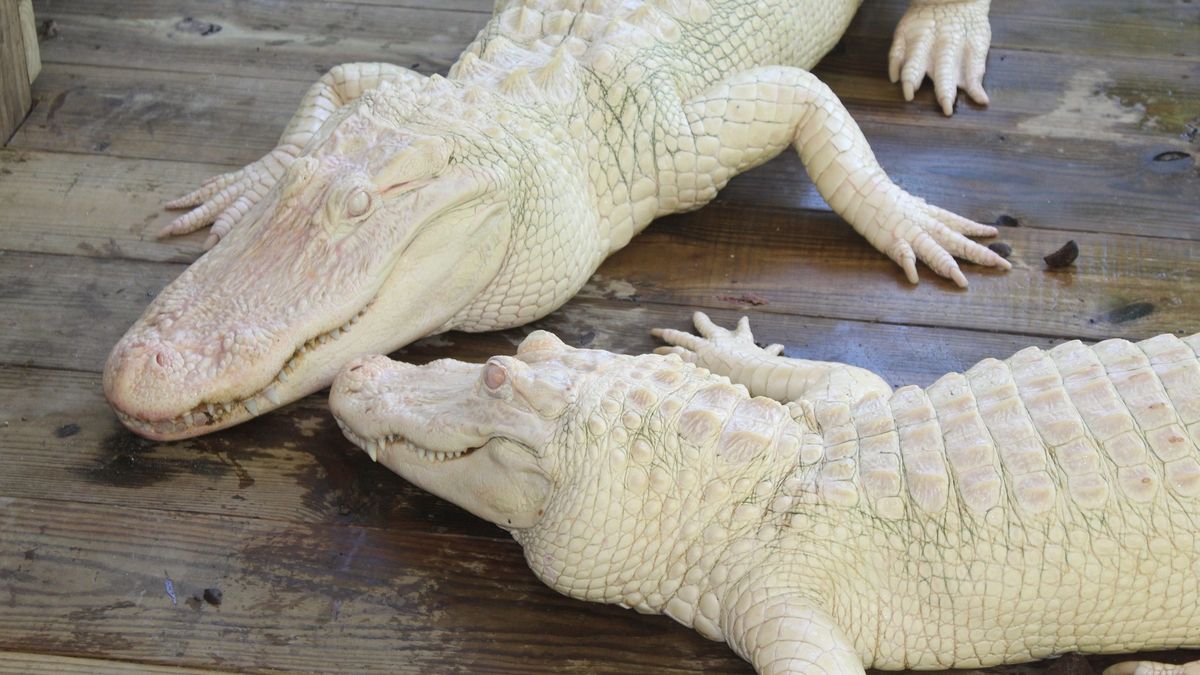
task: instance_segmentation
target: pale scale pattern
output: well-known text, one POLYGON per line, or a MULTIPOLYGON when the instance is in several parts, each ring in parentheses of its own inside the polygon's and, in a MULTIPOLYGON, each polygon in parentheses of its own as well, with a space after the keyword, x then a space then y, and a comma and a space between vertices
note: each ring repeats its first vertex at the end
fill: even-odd
MULTIPOLYGON (((617 602, 667 614, 711 637, 726 640, 764 672, 779 664, 826 664, 834 673, 861 672, 847 663, 887 668, 977 667, 1049 656, 1066 651, 1133 651, 1195 645, 1194 628, 1200 620, 1200 545, 1195 536, 1200 507, 1188 481, 1158 481, 1150 494, 1120 471, 1136 465, 1164 477, 1171 463, 1200 456, 1193 445, 1182 458, 1168 437, 1161 448, 1137 420, 1164 430, 1188 424, 1178 413, 1200 394, 1200 362, 1187 343, 1168 335, 1144 343, 1108 342, 1093 348, 1070 342, 1050 350, 1027 349, 1004 361, 989 359, 961 374, 949 374, 927 389, 906 386, 887 399, 866 386, 860 399, 801 401, 772 413, 764 399, 756 399, 752 364, 764 360, 757 347, 712 358, 692 354, 700 364, 731 363, 748 390, 696 377, 704 370, 673 360, 683 377, 682 403, 663 419, 664 435, 650 438, 639 454, 663 468, 661 487, 653 493, 626 480, 595 501, 637 502, 622 515, 659 534, 656 550, 631 552, 617 602), (688 489, 679 490, 675 457, 687 447, 688 489), (808 437, 815 431, 824 451, 805 460, 808 437), (1154 367, 1173 375, 1170 387, 1146 376, 1154 367), (751 435, 759 455, 746 455, 751 435), (1141 453, 1129 447, 1128 430, 1141 453), (648 525, 638 513, 653 514, 648 525)), ((528 552, 554 539, 592 538, 630 529, 633 522, 613 523, 577 507, 544 532, 520 533, 528 552)), ((579 455, 581 492, 592 479, 587 450, 579 455)), ((776 368, 813 369, 813 363, 774 357, 776 368)), ((653 419, 657 411, 639 406, 640 419, 653 419)), ((579 596, 575 587, 551 583, 557 590, 579 596)))

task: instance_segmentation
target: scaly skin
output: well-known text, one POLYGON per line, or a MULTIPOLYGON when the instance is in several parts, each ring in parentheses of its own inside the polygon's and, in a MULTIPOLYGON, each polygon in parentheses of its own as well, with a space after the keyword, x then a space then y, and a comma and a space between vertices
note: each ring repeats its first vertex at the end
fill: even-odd
MULTIPOLYGON (((807 71, 836 42, 858 6, 854 0, 659 0, 643 3, 608 0, 512 0, 498 3, 497 14, 451 69, 448 78, 428 77, 388 64, 348 64, 335 68, 313 86, 273 152, 242 170, 218 177, 169 206, 196 208, 167 227, 163 234, 187 233, 212 222, 211 250, 160 295, 115 348, 105 370, 105 393, 123 421, 138 433, 159 439, 180 438, 230 426, 326 386, 340 366, 359 354, 391 351, 426 335, 452 329, 479 331, 512 327, 542 317, 571 298, 601 262, 659 216, 701 207, 733 176, 795 146, 818 190, 838 213, 917 282, 917 259, 964 287, 968 283, 953 256, 1007 270, 1008 262, 965 236, 991 236, 995 230, 930 205, 897 187, 881 169, 861 132, 832 92, 807 71)), ((911 45, 891 61, 902 65, 906 94, 932 69, 943 106, 957 83, 978 95, 986 46, 987 0, 942 3, 918 0, 902 25, 898 44, 911 45)))
MULTIPOLYGON (((875 375, 846 365, 789 359, 756 347, 746 322, 729 332, 696 315, 700 336, 663 329, 668 355, 627 356, 569 348, 548 333, 534 332, 512 357, 495 357, 480 366, 445 360, 418 367, 369 356, 351 363, 334 381, 330 404, 347 437, 401 476, 511 531, 539 579, 568 596, 666 614, 712 639, 724 640, 762 673, 864 673, 864 667, 891 669, 971 668, 1032 660, 1069 652, 1126 652, 1200 645, 1200 334, 1182 340, 1167 334, 1135 344, 1113 339, 1088 348, 1075 341, 1044 351, 1032 348, 943 377, 927 389, 906 386, 894 392, 875 375)), ((1196 673, 1200 663, 1182 667, 1129 662, 1111 673, 1196 673)))

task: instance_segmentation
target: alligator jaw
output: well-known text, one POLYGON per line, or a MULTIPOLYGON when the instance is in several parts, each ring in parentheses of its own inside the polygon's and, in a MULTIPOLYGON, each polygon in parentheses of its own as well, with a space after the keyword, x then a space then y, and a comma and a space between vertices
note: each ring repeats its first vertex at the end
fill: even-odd
POLYGON ((233 426, 287 403, 280 395, 279 390, 291 380, 294 372, 312 352, 336 341, 349 333, 374 304, 373 299, 342 325, 311 338, 296 348, 269 384, 244 397, 217 401, 204 401, 188 411, 169 419, 147 419, 129 413, 121 408, 119 402, 110 397, 110 402, 117 417, 129 429, 145 437, 162 441, 178 440, 208 433, 233 426))
POLYGON ((346 438, 368 454, 372 461, 378 462, 380 454, 395 457, 404 452, 423 461, 432 463, 453 461, 473 453, 484 445, 451 451, 444 451, 424 448, 412 442, 400 434, 390 434, 373 438, 367 438, 357 434, 339 418, 334 418, 346 438))

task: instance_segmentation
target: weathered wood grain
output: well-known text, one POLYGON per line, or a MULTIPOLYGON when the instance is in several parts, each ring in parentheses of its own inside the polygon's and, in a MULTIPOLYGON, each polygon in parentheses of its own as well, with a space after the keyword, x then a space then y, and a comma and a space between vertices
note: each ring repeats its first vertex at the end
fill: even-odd
POLYGON ((195 0, 184 6, 152 0, 103 0, 84 4, 39 3, 45 16, 53 16, 60 29, 60 38, 46 44, 45 59, 51 62, 169 71, 183 82, 222 75, 303 81, 305 87, 335 64, 358 61, 387 61, 428 73, 445 72, 491 15, 389 4, 377 6, 307 0, 288 1, 285 12, 278 3, 269 1, 195 0), (128 44, 138 44, 138 50, 129 50, 128 44))
MULTIPOLYGON (((914 289, 890 265, 831 218, 800 221, 784 214, 771 229, 742 231, 745 236, 730 243, 731 212, 714 210, 710 215, 689 219, 686 228, 667 223, 643 235, 647 245, 630 247, 610 259, 576 299, 536 326, 569 326, 587 320, 648 327, 647 318, 664 316, 666 308, 647 301, 675 306, 670 312, 686 317, 695 308, 755 309, 756 322, 767 314, 789 317, 794 324, 811 324, 811 317, 838 317, 859 321, 925 325, 934 328, 1041 335, 1063 338, 1149 337, 1162 332, 1189 334, 1200 330, 1197 294, 1185 291, 1195 282, 1199 260, 1178 254, 1178 244, 1156 239, 1079 236, 1083 253, 1072 269, 1044 272, 1036 255, 1062 244, 1041 231, 1023 230, 1014 238, 1019 266, 1009 273, 977 273, 971 290, 963 292, 930 278, 914 289), (637 297, 640 302, 598 308, 583 299, 601 300, 637 297), (803 259, 788 253, 810 246, 803 259), (672 259, 673 265, 650 264, 672 259)), ((0 252, 0 311, 26 320, 0 325, 0 363, 99 372, 110 348, 161 288, 183 270, 182 264, 0 252)), ((650 345, 632 340, 602 345, 630 352, 650 345)), ((955 364, 943 364, 923 372, 938 373, 955 364)))
POLYGON ((202 253, 203 232, 186 237, 157 238, 157 232, 181 212, 163 209, 164 202, 189 192, 210 176, 229 170, 225 165, 172 161, 127 159, 72 153, 49 153, 0 149, 0 204, 4 226, 0 230, 0 250, 190 263, 202 253))
MULTIPOLYGON (((961 291, 922 267, 922 282, 914 287, 904 282, 901 272, 833 215, 757 210, 751 223, 740 208, 716 205, 687 216, 664 219, 606 262, 599 274, 628 283, 641 300, 701 307, 754 306, 754 311, 804 316, 833 316, 872 322, 901 323, 1040 335, 1101 339, 1111 337, 1142 339, 1164 332, 1191 334, 1200 331, 1200 294, 1190 293, 1200 275, 1200 244, 1115 234, 1072 233, 1023 227, 1002 228, 1000 240, 1012 245, 1012 271, 998 272, 968 265, 969 290, 961 291), (1048 270, 1042 258, 1062 246, 1069 238, 1077 241, 1082 253, 1068 269, 1048 270)), ((589 284, 580 295, 593 298, 599 285, 589 284)))
MULTIPOLYGON (((951 133, 939 126, 889 124, 867 111, 862 124, 886 170, 909 190, 939 204, 988 222, 1001 212, 1016 215, 1028 224, 1086 231, 1128 232, 1133 222, 1146 234, 1194 239, 1200 229, 1200 172, 1195 171, 1195 158, 1185 152, 1173 161, 1155 161, 1166 152, 1179 152, 1181 141, 1173 136, 1102 138, 1048 138, 1014 131, 960 130, 951 133)), ((50 64, 37 84, 42 100, 13 140, 12 147, 79 153, 100 153, 137 158, 184 160, 236 167, 253 161, 271 148, 306 86, 298 81, 276 81, 229 77, 188 82, 164 73, 50 64)), ((826 209, 798 159, 788 153, 771 164, 738 177, 718 198, 725 201, 770 207, 826 209)))
POLYGON ((134 672, 150 675, 210 675, 224 671, 207 669, 185 668, 174 666, 157 666, 145 663, 39 654, 0 651, 0 669, 11 672, 18 672, 27 675, 119 675, 134 672))
MULTIPOLYGON (((172 4, 148 1, 124 2, 108 0, 84 7, 45 5, 60 26, 60 38, 47 43, 47 60, 61 63, 195 73, 184 80, 225 75, 310 82, 332 65, 342 62, 384 60, 430 72, 444 72, 490 15, 486 14, 386 6, 377 7, 338 3, 295 2, 284 16, 273 3, 208 0, 187 6, 195 22, 186 23, 172 4), (124 45, 136 41, 142 48, 131 55, 124 45), (198 35, 196 26, 209 30, 221 30, 198 35)), ((1200 105, 1200 84, 1190 80, 1195 65, 1174 58, 1148 63, 1146 57, 1167 52, 1150 52, 1137 61, 1011 50, 997 44, 987 85, 995 102, 988 110, 975 108, 947 121, 933 103, 932 87, 926 87, 916 103, 904 102, 897 87, 884 81, 888 39, 854 34, 849 38, 816 70, 850 106, 860 105, 859 121, 882 115, 892 122, 927 124, 944 128, 995 128, 1005 122, 1027 123, 1033 132, 1074 138, 1147 134, 1179 135, 1200 105)), ((873 17, 889 14, 888 8, 872 6, 862 13, 873 17)))
POLYGON ((1010 130, 1033 136, 1057 138, 1120 140, 1126 137, 1137 137, 1185 147, 1184 135, 1200 108, 1200 82, 1196 81, 1197 64, 1148 53, 1137 59, 993 49, 985 84, 992 102, 987 107, 975 105, 963 96, 957 100, 957 114, 947 119, 935 101, 932 85, 927 79, 912 103, 904 100, 897 85, 888 84, 885 69, 891 39, 863 37, 847 38, 813 70, 852 110, 857 121, 880 121, 892 124, 933 126, 952 134, 965 129, 1010 130))
MULTIPOLYGON (((1118 55, 1127 58, 1140 58, 1155 53, 1181 60, 1200 60, 1200 46, 1194 37, 1200 21, 1200 12, 1190 1, 1131 4, 1124 0, 1098 0, 1086 3, 1074 2, 1047 3, 1040 0, 1012 0, 991 5, 990 15, 993 31, 993 46, 997 48, 1104 56, 1118 55)), ((850 36, 890 37, 894 27, 909 5, 909 0, 874 0, 863 7, 847 31, 850 36)), ((437 6, 490 15, 494 3, 487 0, 450 0, 437 6)), ((355 4, 390 5, 394 0, 352 0, 355 4)), ((428 6, 429 3, 406 0, 395 4, 403 6, 428 6)))
MULTIPOLYGON (((0 323, 0 364, 100 373, 107 353, 158 290, 181 271, 184 265, 0 252, 0 315, 23 317, 21 322, 0 323)), ((985 356, 1003 356, 1040 339, 1009 333, 979 333, 964 329, 919 328, 791 315, 768 305, 754 308, 755 296, 732 285, 728 298, 714 294, 700 299, 726 322, 749 311, 763 339, 795 346, 797 355, 826 360, 842 360, 875 370, 897 384, 926 384, 942 373, 968 366, 985 356), (894 347, 898 335, 913 331, 907 339, 939 345, 920 354, 899 353, 894 347)), ((457 355, 470 348, 469 355, 481 358, 512 351, 523 335, 539 327, 556 332, 573 345, 640 354, 658 345, 647 333, 653 325, 685 326, 694 308, 681 288, 678 304, 641 302, 638 288, 616 277, 607 277, 603 268, 582 295, 543 320, 513 330, 483 335, 455 333, 424 342, 424 348, 446 345, 440 356, 457 355), (477 340, 487 347, 469 348, 477 340)), ((1168 320, 1161 316, 1150 320, 1156 325, 1168 320)))
POLYGON ((25 56, 25 62, 28 82, 32 83, 37 77, 41 69, 41 57, 36 22, 31 0, 17 0, 17 8, 21 31, 21 38, 25 56))
POLYGON ((416 534, 384 528, 349 526, 314 526, 156 509, 111 508, 65 501, 4 498, 0 500, 0 565, 8 579, 0 595, 0 649, 238 670, 440 672, 673 672, 697 670, 745 673, 748 667, 723 645, 705 640, 666 618, 641 616, 619 608, 573 601, 546 588, 529 571, 516 543, 469 537, 416 534), (195 597, 212 586, 224 592, 219 608, 195 597))
MULTIPOLYGON (((516 544, 484 538, 418 534, 382 527, 310 525, 152 509, 116 508, 54 500, 0 497, 0 567, 6 578, 0 622, 0 650, 251 671, 284 669, 309 671, 385 669, 391 672, 751 672, 723 644, 707 641, 663 616, 643 616, 611 606, 572 601, 542 586, 529 571, 516 544), (222 590, 220 606, 202 600, 206 587, 222 590)), ((1093 672, 1082 658, 988 671, 1007 674, 1093 672)), ((1163 656, 1182 661, 1187 651, 1163 656)), ((1091 662, 1111 663, 1119 657, 1108 656, 1091 662)))
POLYGON ((19 9, 20 0, 0 0, 0 145, 4 144, 18 127, 29 110, 32 102, 30 85, 31 79, 25 43, 23 24, 19 9))

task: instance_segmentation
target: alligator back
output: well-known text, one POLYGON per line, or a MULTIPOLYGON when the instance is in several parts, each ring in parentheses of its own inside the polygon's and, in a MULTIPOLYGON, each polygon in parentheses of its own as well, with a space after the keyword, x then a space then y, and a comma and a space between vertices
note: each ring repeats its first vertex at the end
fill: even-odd
POLYGON ((963 374, 948 374, 925 390, 906 386, 888 399, 872 396, 853 406, 817 403, 812 412, 824 438, 824 459, 792 481, 794 495, 809 507, 793 509, 791 534, 802 539, 800 558, 819 555, 840 565, 811 564, 827 570, 840 612, 850 616, 856 644, 877 667, 965 667, 1026 660, 1069 651, 1123 652, 1199 644, 1200 637, 1200 335, 1184 339, 1165 334, 1138 344, 1113 339, 1090 347, 1072 341, 1047 351, 1029 347, 1004 361, 986 359, 963 374))
POLYGON ((605 72, 618 63, 621 70, 630 63, 665 67, 685 98, 704 87, 737 72, 762 65, 786 65, 810 68, 837 43, 857 8, 859 0, 649 0, 645 2, 622 0, 503 0, 497 4, 495 15, 466 52, 508 69, 538 65, 543 56, 561 46, 605 72))

